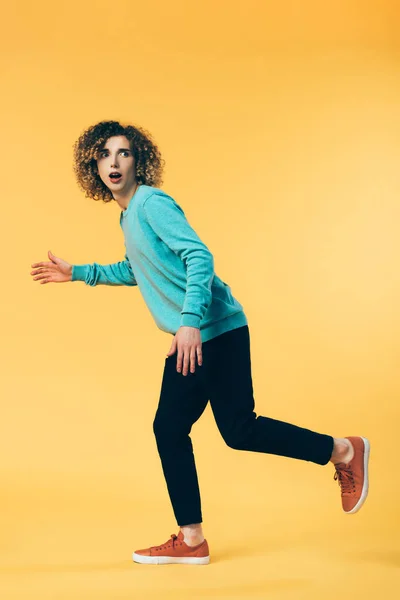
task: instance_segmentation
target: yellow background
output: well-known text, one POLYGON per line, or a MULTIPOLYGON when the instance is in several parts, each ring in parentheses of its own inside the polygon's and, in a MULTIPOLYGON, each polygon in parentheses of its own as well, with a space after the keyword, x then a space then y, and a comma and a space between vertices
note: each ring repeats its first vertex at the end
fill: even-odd
POLYGON ((2 7, 1 68, 2 259, 1 394, 0 596, 5 599, 264 598, 278 599, 399 598, 400 551, 398 460, 400 318, 399 161, 399 9, 396 1, 229 1, 74 2, 14 2, 2 7), (203 501, 204 531, 210 545, 212 561, 208 567, 136 565, 131 560, 132 550, 164 542, 176 529, 152 431, 165 357, 173 338, 157 329, 137 287, 88 287, 81 283, 41 285, 30 276, 32 262, 47 260, 48 249, 73 264, 121 261, 124 251, 118 205, 90 201, 79 191, 72 170, 72 145, 86 127, 106 118, 143 126, 152 133, 167 163, 163 187, 183 208, 190 223, 215 256, 215 269, 244 307, 250 328, 256 412, 335 436, 363 435, 371 439, 370 494, 360 513, 345 516, 333 468, 275 456, 235 451, 224 445, 208 408, 192 431, 203 501))

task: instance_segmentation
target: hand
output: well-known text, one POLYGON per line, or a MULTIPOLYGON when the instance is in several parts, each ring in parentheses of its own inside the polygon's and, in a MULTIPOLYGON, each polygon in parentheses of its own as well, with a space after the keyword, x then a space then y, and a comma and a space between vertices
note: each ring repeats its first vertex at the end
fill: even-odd
POLYGON ((72 280, 72 265, 62 259, 55 256, 48 250, 48 255, 50 259, 50 262, 40 262, 32 264, 31 266, 36 269, 29 274, 37 276, 32 278, 35 280, 43 280, 39 283, 44 284, 50 282, 67 282, 72 280))
POLYGON ((177 359, 177 371, 180 372, 182 368, 182 358, 183 360, 183 375, 187 376, 189 360, 191 366, 190 370, 193 374, 195 370, 196 354, 197 353, 199 367, 202 365, 202 347, 200 329, 193 327, 185 326, 181 326, 174 337, 172 343, 170 350, 167 355, 167 357, 175 353, 176 349, 178 350, 177 359))

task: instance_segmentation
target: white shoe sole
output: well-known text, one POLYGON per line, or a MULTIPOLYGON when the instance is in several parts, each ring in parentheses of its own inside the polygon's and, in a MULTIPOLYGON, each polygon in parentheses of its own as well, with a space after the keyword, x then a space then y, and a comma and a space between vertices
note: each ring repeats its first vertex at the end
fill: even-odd
POLYGON ((370 444, 367 438, 362 437, 364 444, 364 479, 362 491, 360 498, 356 505, 349 511, 344 511, 348 514, 353 514, 357 512, 361 507, 364 503, 367 497, 368 493, 369 486, 368 467, 370 452, 370 444))
POLYGON ((159 556, 145 556, 134 553, 132 554, 132 558, 134 562, 145 564, 191 564, 200 565, 209 564, 210 560, 210 556, 202 557, 181 557, 159 556))

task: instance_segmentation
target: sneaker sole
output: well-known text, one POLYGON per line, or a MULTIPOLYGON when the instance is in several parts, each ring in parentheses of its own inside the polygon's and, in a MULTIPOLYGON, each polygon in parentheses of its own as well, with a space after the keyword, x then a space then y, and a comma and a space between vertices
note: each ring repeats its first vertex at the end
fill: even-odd
POLYGON ((191 564, 200 565, 209 564, 210 560, 210 556, 202 557, 182 557, 160 556, 147 556, 136 554, 135 551, 132 556, 133 561, 138 563, 145 564, 191 564))
POLYGON ((364 479, 363 486, 360 498, 356 505, 349 511, 344 511, 348 514, 353 514, 357 512, 361 507, 364 503, 367 497, 368 493, 369 486, 368 467, 370 452, 370 444, 367 438, 362 437, 364 444, 364 479))

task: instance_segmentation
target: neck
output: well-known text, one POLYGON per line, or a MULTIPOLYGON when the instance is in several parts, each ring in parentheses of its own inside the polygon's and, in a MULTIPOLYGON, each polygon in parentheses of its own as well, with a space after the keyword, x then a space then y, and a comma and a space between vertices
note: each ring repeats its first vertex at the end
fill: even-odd
POLYGON ((116 201, 122 210, 126 210, 139 185, 136 181, 128 189, 120 192, 113 192, 113 196, 116 201))

